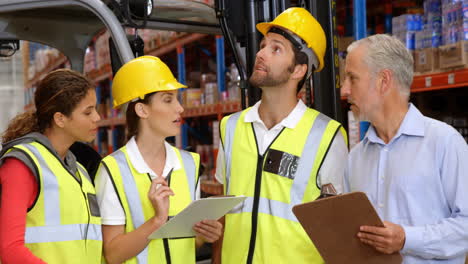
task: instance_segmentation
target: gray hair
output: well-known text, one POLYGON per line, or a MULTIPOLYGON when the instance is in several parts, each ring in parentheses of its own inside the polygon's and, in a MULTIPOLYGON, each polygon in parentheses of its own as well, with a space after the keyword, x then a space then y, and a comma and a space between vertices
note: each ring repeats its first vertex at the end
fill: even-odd
POLYGON ((387 69, 392 71, 400 86, 401 94, 409 98, 411 85, 413 80, 413 63, 414 63, 412 54, 410 52, 400 40, 396 37, 384 34, 378 34, 353 42, 347 49, 348 53, 360 45, 366 45, 366 51, 364 56, 364 60, 371 70, 374 75, 382 70, 387 69))

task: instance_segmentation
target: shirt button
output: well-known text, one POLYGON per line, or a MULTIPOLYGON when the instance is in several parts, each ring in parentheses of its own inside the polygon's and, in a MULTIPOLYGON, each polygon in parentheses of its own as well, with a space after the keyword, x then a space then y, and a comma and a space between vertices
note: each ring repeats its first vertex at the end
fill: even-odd
POLYGON ((383 176, 380 177, 382 180, 386 178, 383 176))
POLYGON ((383 208, 384 206, 383 202, 382 204, 381 202, 379 205, 380 208, 383 208))

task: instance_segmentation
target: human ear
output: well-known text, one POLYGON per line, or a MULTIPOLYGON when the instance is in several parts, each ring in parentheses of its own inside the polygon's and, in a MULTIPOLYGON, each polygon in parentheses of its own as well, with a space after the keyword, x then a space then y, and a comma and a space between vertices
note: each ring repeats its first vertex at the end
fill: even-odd
POLYGON ((54 122, 58 127, 63 128, 65 125, 66 116, 63 114, 59 112, 56 112, 55 114, 54 112, 53 119, 54 122))
POLYGON ((378 82, 377 84, 382 95, 383 94, 387 94, 390 90, 392 86, 391 85, 393 77, 393 72, 387 69, 383 69, 378 75, 378 82))
POLYGON ((146 108, 146 105, 142 103, 138 103, 134 105, 135 109, 134 109, 136 114, 141 118, 146 118, 148 116, 148 112, 146 108))
POLYGON ((294 65, 294 70, 292 74, 292 78, 302 80, 305 76, 307 73, 307 65, 305 64, 299 64, 295 66, 294 65))

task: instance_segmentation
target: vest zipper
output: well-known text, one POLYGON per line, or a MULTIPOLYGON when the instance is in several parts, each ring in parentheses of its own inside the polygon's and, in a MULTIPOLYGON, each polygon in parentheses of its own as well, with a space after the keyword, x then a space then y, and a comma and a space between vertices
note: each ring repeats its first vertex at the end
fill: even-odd
POLYGON ((169 243, 167 238, 164 238, 163 241, 165 253, 166 261, 167 264, 171 264, 171 257, 170 252, 169 243))
POLYGON ((266 149, 263 156, 258 153, 260 153, 256 135, 255 130, 252 123, 251 125, 255 140, 256 143, 258 156, 257 161, 256 175, 254 191, 254 198, 252 211, 251 234, 246 264, 252 264, 256 243, 256 239, 258 224, 258 214, 260 194, 261 188, 263 168, 264 159, 270 148, 277 138, 281 135, 285 128, 283 127, 281 131, 277 135, 266 149))
MULTIPOLYGON (((77 167, 77 173, 78 173, 80 177, 80 181, 77 182, 79 183, 81 192, 85 200, 86 205, 88 213, 88 219, 85 231, 85 235, 84 240, 85 244, 85 248, 87 251, 87 240, 89 227, 91 215, 90 206, 89 208, 89 203, 87 195, 83 192, 83 188, 82 183, 83 185, 83 179, 80 171, 77 167)), ((74 178, 76 179, 75 176, 74 178)), ((77 166, 79 166, 78 164, 77 166)))
MULTIPOLYGON (((80 186, 80 190, 84 198, 88 214, 87 224, 86 225, 84 241, 85 245, 85 249, 87 250, 87 241, 89 226, 90 222, 91 214, 89 206, 89 202, 87 196, 83 190, 83 179, 80 171, 78 167, 76 168, 79 175, 79 179, 74 175, 65 167, 64 167, 80 186)), ((79 166, 78 163, 77 166, 79 166)))
MULTIPOLYGON (((79 175, 80 179, 78 180, 71 172, 66 169, 72 176, 80 186, 80 190, 84 198, 87 209, 88 215, 87 223, 86 225, 84 241, 85 245, 85 249, 87 250, 87 241, 89 226, 90 222, 91 214, 89 206, 89 202, 87 197, 84 191, 83 190, 83 181, 81 173, 79 169, 77 167, 77 172, 79 175)), ((78 164, 77 166, 79 166, 78 164)))
POLYGON ((258 213, 260 193, 262 180, 262 171, 264 156, 258 154, 258 158, 256 172, 256 176, 254 192, 254 198, 252 212, 251 233, 250 242, 247 260, 246 264, 251 264, 253 260, 253 256, 255 249, 257 229, 258 219, 258 213))
MULTIPOLYGON (((171 264, 171 257, 170 253, 169 242, 167 238, 163 238, 163 243, 165 254, 166 262, 167 264, 171 264)), ((148 172, 147 175, 150 181, 152 181, 151 176, 148 172)), ((170 180, 169 178, 168 185, 170 188, 170 180)), ((169 216, 168 219, 169 221, 169 216)), ((172 170, 171 171, 172 173, 172 170)))

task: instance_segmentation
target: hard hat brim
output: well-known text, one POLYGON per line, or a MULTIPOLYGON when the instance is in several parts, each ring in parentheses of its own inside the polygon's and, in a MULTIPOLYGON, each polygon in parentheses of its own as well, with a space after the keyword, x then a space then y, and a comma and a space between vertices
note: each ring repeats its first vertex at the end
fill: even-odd
POLYGON ((261 22, 263 23, 258 23, 256 26, 257 30, 265 36, 268 32, 272 26, 279 26, 271 22, 261 22))
POLYGON ((173 81, 175 82, 170 82, 165 85, 167 89, 162 90, 158 90, 158 92, 161 91, 168 91, 177 90, 183 88, 187 88, 187 86, 178 82, 179 81, 173 81))

